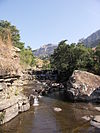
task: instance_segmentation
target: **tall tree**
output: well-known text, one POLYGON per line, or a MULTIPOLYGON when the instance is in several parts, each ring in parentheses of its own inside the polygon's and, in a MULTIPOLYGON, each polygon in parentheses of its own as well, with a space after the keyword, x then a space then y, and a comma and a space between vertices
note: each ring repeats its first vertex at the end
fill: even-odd
POLYGON ((57 49, 56 48, 54 52, 52 56, 51 54, 51 60, 50 58, 52 68, 59 70, 62 72, 66 72, 69 75, 71 75, 73 71, 77 69, 82 70, 92 71, 93 66, 94 62, 93 57, 93 52, 91 48, 86 48, 83 44, 77 43, 79 44, 75 44, 75 43, 70 45, 66 44, 66 43, 65 39, 64 41, 61 41, 58 46, 57 49))
POLYGON ((11 23, 7 21, 1 20, 0 23, 0 29, 2 30, 2 34, 3 32, 4 34, 2 35, 5 36, 3 35, 6 34, 6 32, 4 33, 4 30, 5 31, 9 30, 11 34, 11 38, 13 45, 21 49, 25 48, 24 47, 24 42, 23 44, 20 40, 20 35, 19 30, 15 27, 17 26, 11 25, 11 23))

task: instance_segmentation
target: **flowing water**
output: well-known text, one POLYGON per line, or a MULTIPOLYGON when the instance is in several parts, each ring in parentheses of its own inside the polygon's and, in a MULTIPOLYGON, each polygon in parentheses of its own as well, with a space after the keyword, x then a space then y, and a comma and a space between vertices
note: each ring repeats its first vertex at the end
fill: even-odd
POLYGON ((89 103, 72 103, 64 101, 63 102, 61 98, 62 96, 58 94, 60 93, 55 93, 48 97, 43 97, 39 99, 39 106, 35 107, 32 106, 30 110, 26 112, 22 113, 15 118, 9 122, 0 127, 0 133, 100 133, 100 129, 96 129, 90 125, 90 123, 82 119, 83 116, 88 115, 95 115, 100 113, 96 111, 95 112, 94 106, 96 106, 89 103), (58 112, 54 111, 55 106, 56 107, 58 107, 62 109, 62 111, 58 112), (54 99, 55 98, 57 99, 54 99))

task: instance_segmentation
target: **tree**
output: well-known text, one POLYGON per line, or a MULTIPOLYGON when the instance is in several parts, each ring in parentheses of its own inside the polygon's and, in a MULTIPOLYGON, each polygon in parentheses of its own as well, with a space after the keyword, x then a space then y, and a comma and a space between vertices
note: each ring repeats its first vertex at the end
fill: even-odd
POLYGON ((34 66, 35 64, 35 58, 32 52, 32 50, 28 49, 23 49, 20 54, 21 63, 23 66, 23 64, 27 66, 34 66))
POLYGON ((15 27, 17 26, 11 25, 11 23, 7 21, 1 20, 0 23, 0 36, 2 37, 3 41, 7 41, 8 34, 10 34, 11 39, 12 43, 15 47, 17 47, 21 50, 20 54, 21 64, 23 65, 24 64, 28 66, 28 65, 31 66, 35 65, 35 58, 32 52, 32 50, 30 46, 27 46, 27 50, 26 48, 25 50, 24 43, 20 41, 20 35, 19 30, 15 27))
POLYGON ((99 75, 100 75, 100 42, 95 49, 94 56, 94 72, 99 75))
POLYGON ((32 50, 30 46, 27 46, 28 51, 29 50, 32 50))
POLYGON ((51 54, 51 60, 50 58, 52 68, 57 69, 57 70, 62 72, 67 73, 68 76, 70 76, 74 70, 79 69, 79 70, 83 70, 92 71, 93 65, 93 52, 91 48, 87 48, 82 44, 81 43, 75 44, 75 43, 70 45, 66 44, 66 41, 61 41, 58 46, 57 49, 56 48, 54 52, 52 56, 51 54))
POLYGON ((8 30, 11 34, 11 36, 12 44, 17 47, 21 49, 25 48, 24 47, 24 43, 20 42, 20 35, 19 30, 15 27, 17 26, 11 25, 11 23, 7 21, 1 20, 0 23, 0 30, 2 33, 3 37, 6 37, 6 34, 8 30), (6 31, 6 32, 5 33, 5 31, 6 31))
POLYGON ((50 69, 51 65, 50 67, 50 61, 48 59, 44 59, 43 62, 43 66, 42 67, 44 70, 49 69, 50 69))

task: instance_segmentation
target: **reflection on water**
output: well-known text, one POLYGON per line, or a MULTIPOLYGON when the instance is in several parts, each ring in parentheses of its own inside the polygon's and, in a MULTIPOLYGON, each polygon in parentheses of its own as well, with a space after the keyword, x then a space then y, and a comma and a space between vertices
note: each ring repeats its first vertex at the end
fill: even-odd
MULTIPOLYGON (((99 113, 95 111, 94 108, 95 105, 90 104, 78 103, 70 103, 55 99, 48 97, 44 97, 40 99, 40 105, 36 107, 30 107, 32 108, 28 111, 21 114, 8 123, 0 127, 0 133, 100 133, 100 130, 95 128, 91 126, 89 122, 87 122, 80 117, 82 117, 86 115, 90 115, 97 114, 99 113), (59 112, 54 111, 54 107, 58 107, 62 109, 62 110, 63 111, 59 112)), ((54 95, 50 96, 53 97, 54 97, 54 95)))

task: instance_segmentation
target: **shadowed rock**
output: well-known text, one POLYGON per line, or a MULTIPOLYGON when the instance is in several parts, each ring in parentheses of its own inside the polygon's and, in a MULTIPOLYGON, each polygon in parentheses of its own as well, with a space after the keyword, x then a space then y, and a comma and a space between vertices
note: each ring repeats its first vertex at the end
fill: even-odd
POLYGON ((75 70, 72 75, 69 79, 67 83, 67 86, 66 93, 69 99, 81 101, 87 101, 100 102, 100 76, 95 75, 91 73, 84 71, 75 70))

